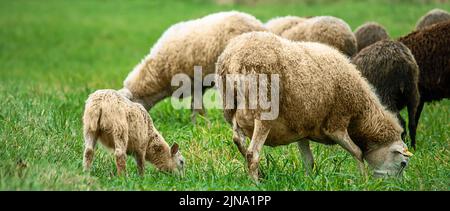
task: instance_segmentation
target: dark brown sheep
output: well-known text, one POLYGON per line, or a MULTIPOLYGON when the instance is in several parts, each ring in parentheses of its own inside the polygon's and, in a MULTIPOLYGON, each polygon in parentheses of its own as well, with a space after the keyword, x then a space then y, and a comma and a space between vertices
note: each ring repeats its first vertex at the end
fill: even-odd
POLYGON ((354 33, 357 41, 357 50, 358 52, 362 50, 364 48, 378 41, 385 39, 389 39, 389 35, 386 30, 383 26, 375 22, 367 22, 356 29, 354 33))
MULTIPOLYGON (((425 102, 428 102, 450 97, 450 21, 439 23, 427 28, 413 32, 403 37, 399 38, 399 41, 406 45, 411 51, 419 67, 419 90, 421 98, 417 111, 415 119, 417 125, 425 102)), ((415 142, 412 142, 412 146, 415 147, 415 142)))
POLYGON ((444 10, 435 8, 437 9, 435 9, 431 10, 419 19, 416 25, 416 30, 420 30, 433 25, 434 24, 441 22, 448 21, 450 20, 450 13, 444 10))
POLYGON ((415 117, 418 104, 420 100, 418 86, 419 69, 414 57, 406 46, 400 42, 388 40, 382 40, 367 47, 362 50, 352 59, 352 63, 354 63, 361 72, 364 77, 373 85, 383 105, 392 112, 396 114, 404 130, 402 138, 406 136, 406 128, 405 120, 401 117, 400 112, 404 107, 408 107, 408 126, 411 140, 415 143, 416 131, 416 124, 415 117))

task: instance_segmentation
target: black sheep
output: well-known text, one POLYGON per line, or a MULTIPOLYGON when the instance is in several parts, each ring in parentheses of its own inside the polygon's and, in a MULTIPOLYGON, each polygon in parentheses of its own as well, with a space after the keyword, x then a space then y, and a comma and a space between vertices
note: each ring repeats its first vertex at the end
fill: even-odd
POLYGON ((404 107, 408 107, 408 125, 410 137, 413 143, 415 142, 416 130, 416 124, 415 117, 418 105, 420 100, 418 86, 419 68, 410 50, 401 42, 389 40, 381 40, 363 49, 356 55, 352 58, 352 62, 362 74, 374 87, 383 105, 396 114, 404 130, 402 137, 404 140, 406 133, 406 125, 405 120, 401 117, 400 112, 404 107))
MULTIPOLYGON (((450 97, 450 21, 446 21, 431 26, 421 30, 415 31, 405 36, 398 39, 410 49, 419 67, 419 84, 420 100, 415 119, 417 125, 425 102, 428 102, 450 97)), ((415 142, 412 142, 412 146, 415 147, 415 142)))

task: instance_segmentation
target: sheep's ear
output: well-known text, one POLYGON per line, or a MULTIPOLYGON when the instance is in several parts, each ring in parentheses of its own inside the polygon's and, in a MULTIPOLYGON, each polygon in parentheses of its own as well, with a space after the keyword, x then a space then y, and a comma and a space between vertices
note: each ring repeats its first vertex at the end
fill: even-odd
POLYGON ((171 152, 172 156, 176 154, 179 150, 179 145, 176 143, 174 143, 171 148, 171 152))

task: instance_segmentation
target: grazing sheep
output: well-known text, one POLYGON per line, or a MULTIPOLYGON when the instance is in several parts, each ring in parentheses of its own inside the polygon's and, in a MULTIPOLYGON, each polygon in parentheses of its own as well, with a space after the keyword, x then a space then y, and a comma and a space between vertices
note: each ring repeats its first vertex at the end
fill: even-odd
POLYGON ((437 9, 435 9, 431 10, 419 19, 416 25, 416 30, 420 30, 437 23, 446 21, 450 21, 450 13, 444 10, 435 8, 437 9))
MULTIPOLYGON (((416 131, 415 118, 417 107, 420 101, 418 85, 419 69, 414 57, 406 46, 400 42, 388 40, 382 40, 365 48, 352 58, 352 63, 356 65, 368 82, 374 86, 382 104, 387 107, 387 109, 396 114, 405 132, 405 120, 401 117, 400 112, 404 107, 408 107, 408 123, 409 131, 412 142, 415 142, 416 131)), ((402 133, 403 140, 407 132, 402 133)))
POLYGON ((132 102, 125 97, 121 93, 114 90, 98 90, 90 95, 86 102, 83 119, 85 144, 84 159, 83 164, 85 170, 89 170, 93 159, 97 138, 106 147, 114 150, 118 176, 126 169, 126 154, 132 154, 137 162, 139 173, 142 175, 145 169, 145 159, 153 164, 160 170, 178 172, 182 170, 184 163, 184 159, 179 151, 176 143, 170 148, 169 146, 153 125, 152 121, 146 110, 140 104, 132 102))
POLYGON ((327 16, 318 16, 307 19, 293 27, 292 27, 281 34, 282 37, 295 41, 305 41, 318 42, 326 44, 336 48, 346 55, 351 57, 355 54, 357 49, 356 44, 356 39, 350 27, 347 23, 340 19, 335 17, 327 16))
POLYGON ((378 41, 385 39, 389 39, 389 35, 383 26, 375 22, 369 22, 360 26, 356 29, 354 33, 356 38, 357 44, 358 52, 362 50, 364 48, 378 41))
MULTIPOLYGON (((172 26, 166 31, 153 47, 150 52, 141 63, 137 65, 124 81, 124 87, 132 93, 132 100, 140 103, 148 110, 155 104, 166 97, 170 96, 178 87, 171 87, 171 81, 173 76, 180 73, 187 74, 192 80, 194 76, 194 66, 202 66, 203 77, 207 74, 214 72, 215 64, 217 58, 223 50, 230 39, 245 32, 265 30, 263 24, 253 16, 239 12, 232 11, 212 14, 199 19, 179 23, 172 26)), ((195 113, 204 111, 201 109, 193 109, 193 121, 195 121, 195 113)), ((194 95, 191 101, 194 101, 194 97, 199 97, 198 102, 202 102, 201 96, 194 95)), ((192 82, 192 90, 194 85, 192 82)))
MULTIPOLYGON (((419 84, 420 100, 415 119, 417 126, 425 102, 428 102, 450 97, 450 21, 445 21, 423 29, 415 31, 405 36, 398 39, 410 49, 419 67, 419 84)), ((412 145, 415 149, 415 142, 411 142, 412 145)))
POLYGON ((280 35, 287 30, 304 21, 306 18, 299 17, 295 16, 286 16, 284 17, 277 17, 270 20, 265 24, 265 27, 270 31, 275 34, 280 35))
MULTIPOLYGON (((224 108, 224 115, 226 120, 233 125, 233 140, 240 150, 245 140, 236 140, 240 138, 251 137, 251 142, 247 150, 242 150, 247 160, 250 173, 253 179, 258 180, 258 170, 259 156, 263 145, 273 146, 284 145, 297 141, 305 163, 309 167, 314 166, 312 154, 309 147, 309 140, 325 144, 338 144, 352 154, 358 162, 360 169, 364 173, 364 158, 374 170, 376 174, 385 175, 400 174, 407 164, 411 154, 401 139, 402 129, 394 115, 387 111, 381 104, 369 85, 347 58, 333 48, 319 43, 307 42, 293 42, 270 33, 260 32, 253 32, 244 34, 233 39, 218 59, 216 73, 221 77, 217 80, 224 105, 228 97, 224 92, 231 87, 225 87, 225 78, 231 74, 241 74, 245 75, 258 74, 279 74, 280 79, 279 90, 279 116, 274 120, 263 120, 260 115, 263 110, 260 106, 255 109, 241 108, 224 108)), ((238 92, 247 92, 238 88, 238 92)))

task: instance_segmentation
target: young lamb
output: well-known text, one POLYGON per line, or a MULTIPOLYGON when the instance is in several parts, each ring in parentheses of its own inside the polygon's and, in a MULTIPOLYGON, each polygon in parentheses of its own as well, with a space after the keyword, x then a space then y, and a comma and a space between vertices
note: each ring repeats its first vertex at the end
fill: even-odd
POLYGON ((84 159, 83 164, 85 170, 89 170, 93 159, 95 147, 98 139, 106 147, 114 150, 116 161, 117 172, 119 176, 126 168, 126 154, 132 154, 135 158, 138 168, 140 174, 143 175, 145 168, 145 160, 149 161, 158 169, 164 171, 181 172, 184 164, 184 159, 179 151, 176 143, 171 147, 166 143, 164 139, 153 125, 152 120, 147 112, 140 104, 132 102, 122 94, 123 90, 119 92, 114 90, 98 90, 90 95, 86 102, 83 119, 85 144, 84 159))
MULTIPOLYGON (((187 74, 192 80, 194 76, 194 66, 202 66, 203 77, 207 74, 214 72, 215 64, 218 57, 223 50, 230 39, 245 32, 256 31, 264 31, 265 29, 261 22, 251 15, 239 12, 232 11, 230 12, 221 12, 209 15, 199 19, 179 23, 172 26, 166 31, 153 47, 150 52, 141 63, 137 65, 124 81, 124 87, 132 93, 132 100, 140 103, 148 110, 155 104, 166 97, 170 96, 178 87, 171 87, 171 81, 173 76, 180 73, 187 74)), ((203 109, 193 109, 193 114, 192 119, 194 122, 196 113, 203 113, 203 109)), ((202 102, 201 96, 194 95, 192 99, 192 106, 194 101, 194 97, 197 97, 198 102, 202 102)), ((192 90, 194 87, 194 83, 192 83, 192 90)))
POLYGON ((446 21, 450 21, 450 13, 444 10, 435 8, 437 9, 435 9, 431 10, 419 19, 416 25, 416 30, 420 30, 437 23, 446 21))
POLYGON ((357 44, 357 52, 361 51, 364 48, 378 41, 385 39, 389 39, 389 35, 383 26, 375 22, 369 22, 360 26, 355 30, 354 34, 356 38, 357 44))
MULTIPOLYGON (((370 84, 374 86, 382 104, 387 107, 387 109, 396 114, 404 130, 405 131, 405 120, 401 117, 400 112, 404 107, 408 107, 408 123, 409 131, 412 142, 415 142, 416 131, 415 118, 417 107, 420 101, 418 83, 419 73, 419 69, 414 57, 406 46, 400 42, 388 40, 382 40, 365 48, 352 58, 352 62, 367 80, 370 84)), ((406 133, 404 132, 402 135, 403 141, 406 133)))
POLYGON ((305 41, 318 42, 332 46, 339 50, 343 53, 350 57, 356 53, 357 49, 356 39, 350 27, 346 22, 341 19, 335 17, 327 16, 317 16, 305 20, 285 31, 280 35, 283 37, 295 41, 305 41))
MULTIPOLYGON (((416 31, 398 39, 410 49, 419 67, 419 84, 420 100, 415 119, 417 126, 425 102, 428 102, 450 97, 450 21, 445 21, 434 25, 421 30, 416 31)), ((415 149, 415 143, 413 139, 412 145, 415 149)))
MULTIPOLYGON (((231 41, 218 60, 216 72, 220 77, 217 81, 224 105, 228 97, 224 92, 231 87, 226 86, 225 78, 231 74, 253 75, 258 74, 263 74, 267 75, 278 74, 280 79, 279 90, 279 116, 274 120, 267 120, 260 117, 265 109, 260 106, 255 109, 250 109, 246 106, 231 108, 224 107, 224 117, 233 127, 233 140, 247 159, 250 174, 253 179, 258 180, 259 156, 263 145, 273 146, 284 145, 297 142, 305 163, 310 169, 314 164, 312 155, 309 145, 309 140, 325 144, 338 144, 352 154, 357 161, 362 172, 365 173, 364 158, 374 170, 377 175, 392 175, 401 174, 406 166, 411 155, 401 138, 402 129, 394 115, 387 111, 381 104, 369 85, 347 58, 336 50, 323 44, 310 42, 293 42, 270 33, 262 32, 253 32, 244 34, 235 38, 231 41), (244 150, 245 136, 251 137, 251 142, 248 148, 244 150)), ((243 94, 248 90, 237 90, 243 94)), ((237 101, 234 95, 232 100, 237 101)))
POLYGON ((283 17, 278 17, 271 19, 266 23, 265 22, 265 27, 270 31, 275 34, 280 35, 287 30, 304 21, 306 18, 299 17, 295 16, 287 16, 283 17))

